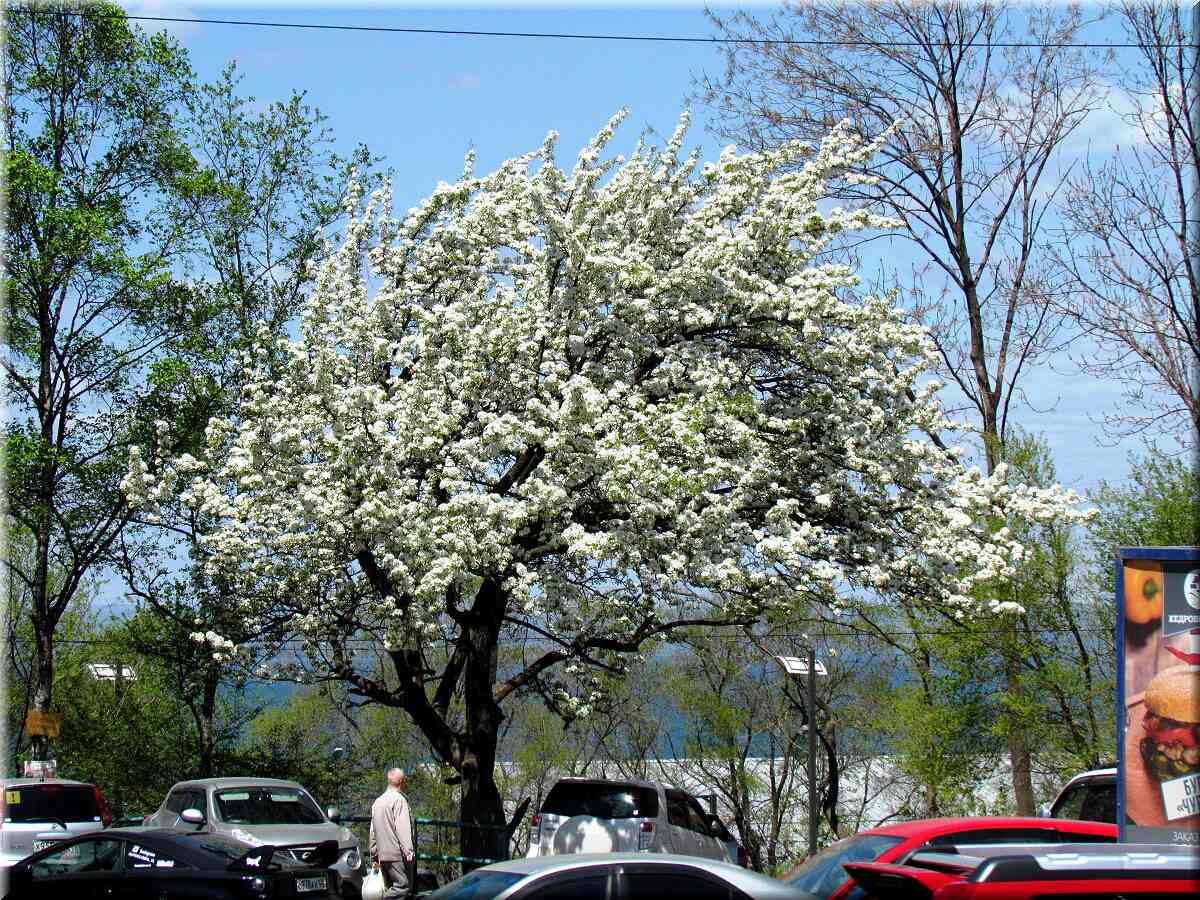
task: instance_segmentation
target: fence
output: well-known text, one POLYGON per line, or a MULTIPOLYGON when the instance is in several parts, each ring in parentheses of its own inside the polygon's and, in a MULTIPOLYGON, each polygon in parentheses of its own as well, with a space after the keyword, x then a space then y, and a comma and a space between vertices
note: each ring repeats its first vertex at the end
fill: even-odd
MULTIPOLYGON (((509 828, 504 825, 480 825, 458 821, 413 817, 415 856, 418 870, 426 869, 436 873, 440 884, 462 876, 465 866, 471 868, 509 859, 509 828), (471 857, 462 855, 461 850, 464 844, 492 848, 492 857, 471 857), (473 833, 479 836, 477 841, 463 841, 473 833)), ((364 855, 369 854, 369 816, 343 816, 339 821, 354 832, 364 855)))

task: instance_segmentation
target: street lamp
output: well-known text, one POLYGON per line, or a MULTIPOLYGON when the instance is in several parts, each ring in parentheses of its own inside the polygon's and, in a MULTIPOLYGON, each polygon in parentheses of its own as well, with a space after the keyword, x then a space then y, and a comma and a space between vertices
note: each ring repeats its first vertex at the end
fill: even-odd
POLYGON ((817 834, 816 747, 816 677, 827 676, 828 672, 824 664, 816 659, 814 647, 809 646, 807 657, 775 656, 790 677, 797 678, 807 676, 808 738, 808 753, 807 770, 809 789, 809 841, 808 858, 816 854, 817 834))

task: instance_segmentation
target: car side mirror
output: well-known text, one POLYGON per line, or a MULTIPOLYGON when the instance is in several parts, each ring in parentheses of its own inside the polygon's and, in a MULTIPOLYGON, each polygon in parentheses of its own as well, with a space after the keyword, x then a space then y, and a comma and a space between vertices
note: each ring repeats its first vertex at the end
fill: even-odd
POLYGON ((195 808, 190 808, 183 810, 180 814, 181 820, 189 824, 198 825, 204 824, 206 820, 204 813, 200 810, 195 808))
POLYGON ((1051 804, 1044 804, 1039 811, 1039 815, 1044 818, 1051 818, 1051 804))
POLYGON ((340 822, 341 818, 340 810, 334 806, 329 806, 326 810, 326 815, 329 820, 335 823, 340 822))

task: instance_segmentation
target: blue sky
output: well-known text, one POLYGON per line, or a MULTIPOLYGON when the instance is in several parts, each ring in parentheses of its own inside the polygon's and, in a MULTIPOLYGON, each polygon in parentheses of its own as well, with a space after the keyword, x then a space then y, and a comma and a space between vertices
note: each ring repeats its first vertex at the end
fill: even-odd
MULTIPOLYGON (((244 78, 243 91, 267 102, 298 91, 324 112, 343 150, 363 141, 395 171, 394 192, 398 210, 413 205, 440 181, 457 178, 468 147, 477 150, 477 171, 487 171, 506 158, 538 147, 550 128, 560 132, 560 160, 567 160, 622 105, 632 112, 616 141, 616 152, 625 152, 645 127, 669 135, 701 72, 719 73, 723 65, 717 45, 451 36, 143 22, 143 28, 168 30, 186 48, 201 79, 214 79, 228 60, 235 60, 244 78)), ((714 34, 698 2, 606 4, 492 3, 470 5, 444 3, 249 4, 128 0, 123 4, 131 15, 444 29, 703 36, 714 34)), ((1125 479, 1127 453, 1142 448, 1137 439, 1106 446, 1097 419, 1121 401, 1117 385, 1078 375, 1065 356, 1052 367, 1043 367, 1023 382, 1039 411, 1025 407, 1017 418, 1021 427, 1047 435, 1063 483, 1080 490, 1125 479)), ((706 109, 694 103, 691 139, 715 157, 723 142, 711 133, 706 109)), ((776 4, 746 3, 742 7, 765 13, 776 4)), ((1092 127, 1080 140, 1091 140, 1101 131, 1092 127)))

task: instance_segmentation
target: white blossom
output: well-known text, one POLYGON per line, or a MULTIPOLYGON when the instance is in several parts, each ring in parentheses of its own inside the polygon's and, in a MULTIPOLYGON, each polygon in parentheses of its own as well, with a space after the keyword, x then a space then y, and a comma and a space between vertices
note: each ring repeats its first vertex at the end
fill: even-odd
MULTIPOLYGON (((458 182, 441 184, 420 205, 393 219, 385 192, 350 191, 345 234, 312 269, 309 297, 294 338, 263 339, 245 363, 250 375, 238 417, 209 421, 203 450, 173 459, 134 448, 123 487, 131 502, 147 511, 177 501, 214 524, 205 545, 210 573, 244 586, 246 619, 289 618, 295 632, 317 640, 351 617, 393 647, 439 638, 453 609, 490 585, 511 617, 555 634, 628 637, 644 622, 765 611, 806 592, 829 596, 833 606, 860 591, 902 591, 968 609, 975 588, 1014 573, 1022 547, 999 520, 1068 521, 1082 516, 1071 493, 1012 485, 1002 469, 987 478, 923 436, 951 429, 926 374, 935 355, 926 334, 887 297, 860 294, 856 273, 821 256, 836 234, 894 224, 868 210, 820 207, 829 180, 849 175, 875 151, 841 125, 817 148, 794 143, 742 156, 727 148, 715 164, 680 155, 686 120, 662 150, 642 145, 624 160, 602 159, 622 112, 581 152, 570 172, 556 166, 553 132, 541 148, 479 177, 469 159, 458 182)), ((235 650, 219 633, 192 635, 223 659, 235 650)), ((563 700, 583 715, 592 701, 587 687, 563 700)))

